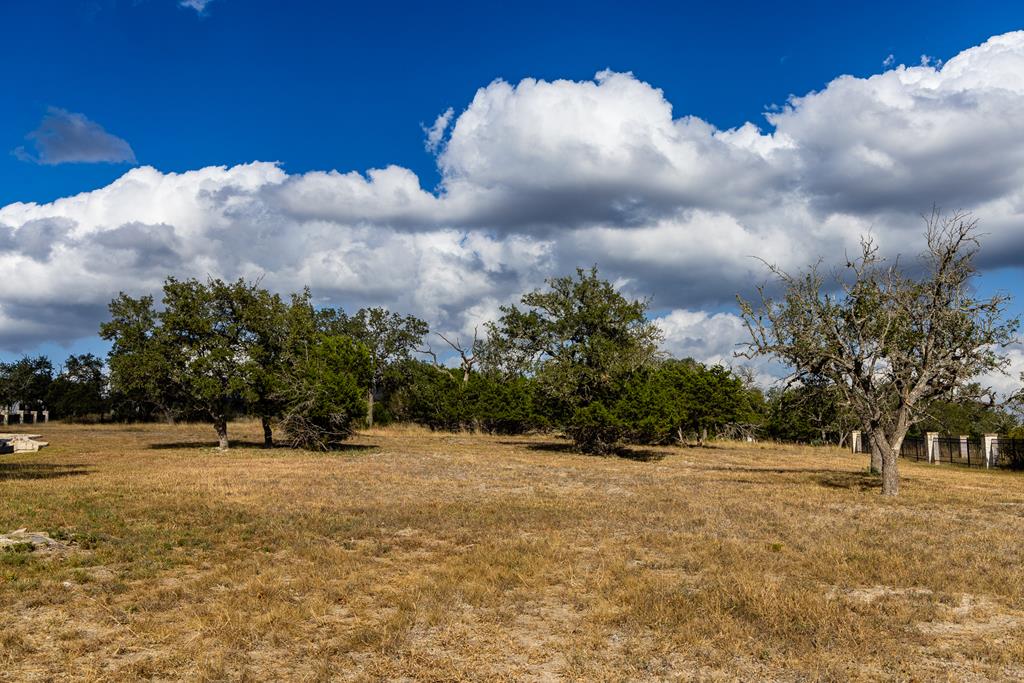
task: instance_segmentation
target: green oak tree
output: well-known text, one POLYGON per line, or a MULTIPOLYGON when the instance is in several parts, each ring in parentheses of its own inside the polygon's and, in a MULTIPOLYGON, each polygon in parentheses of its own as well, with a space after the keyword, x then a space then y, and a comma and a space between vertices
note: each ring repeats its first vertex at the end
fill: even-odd
POLYGON ((502 307, 499 321, 488 326, 488 354, 508 355, 534 377, 541 393, 551 404, 553 418, 560 424, 579 450, 592 453, 606 453, 616 448, 629 430, 614 413, 614 407, 631 378, 651 365, 656 358, 660 331, 646 316, 648 301, 627 299, 610 283, 600 278, 595 267, 589 270, 577 269, 576 275, 549 279, 547 289, 534 291, 521 297, 522 308, 515 305, 502 307))

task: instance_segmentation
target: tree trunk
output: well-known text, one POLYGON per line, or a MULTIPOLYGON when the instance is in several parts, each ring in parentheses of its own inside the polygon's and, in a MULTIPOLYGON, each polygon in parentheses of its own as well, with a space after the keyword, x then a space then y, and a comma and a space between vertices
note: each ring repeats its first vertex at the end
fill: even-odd
POLYGON ((883 464, 882 449, 877 443, 877 439, 872 436, 867 435, 870 441, 871 455, 870 470, 872 474, 881 474, 883 471, 883 464))
POLYGON ((373 419, 374 409, 374 393, 372 388, 367 391, 367 426, 372 428, 374 417, 373 419))
POLYGON ((898 461, 899 453, 899 447, 894 448, 885 448, 883 453, 882 474, 882 495, 887 496, 897 496, 899 487, 898 461))
POLYGON ((218 446, 221 450, 225 450, 229 448, 227 425, 226 419, 222 417, 215 418, 214 424, 218 439, 219 444, 218 446))
POLYGON ((166 424, 171 425, 175 425, 175 420, 173 412, 169 409, 165 408, 163 410, 166 424))
POLYGON ((264 437, 264 448, 273 448, 274 444, 273 439, 273 433, 269 417, 265 416, 261 416, 261 420, 264 437))

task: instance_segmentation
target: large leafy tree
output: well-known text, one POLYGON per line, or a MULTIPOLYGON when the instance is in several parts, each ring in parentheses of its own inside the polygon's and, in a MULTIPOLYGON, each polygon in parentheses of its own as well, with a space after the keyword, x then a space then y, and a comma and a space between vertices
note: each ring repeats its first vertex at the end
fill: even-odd
POLYGON ((202 414, 213 421, 220 448, 228 448, 227 422, 252 393, 253 350, 257 343, 257 336, 247 325, 243 310, 246 300, 241 294, 247 287, 244 283, 228 284, 216 279, 205 283, 192 279, 181 281, 169 277, 163 287, 163 309, 155 311, 152 297, 132 298, 122 293, 110 306, 112 319, 101 327, 101 336, 113 342, 109 358, 112 383, 123 391, 140 393, 159 405, 170 415, 181 410, 202 414))
POLYGON ((816 267, 795 276, 773 267, 785 295, 776 301, 762 290, 758 308, 740 298, 741 309, 751 337, 748 355, 773 354, 791 367, 796 377, 820 377, 832 382, 880 452, 883 495, 898 495, 898 455, 909 428, 925 418, 928 402, 955 394, 963 396, 977 376, 1006 368, 1007 360, 1000 350, 1015 339, 1019 321, 1006 318, 1007 296, 999 294, 983 299, 975 295, 971 286, 975 276, 974 259, 978 249, 977 222, 962 212, 944 218, 935 212, 927 219, 926 250, 914 272, 880 258, 876 244, 865 239, 860 257, 850 261, 829 287, 816 267))
POLYGON ((499 322, 489 325, 489 355, 506 355, 536 379, 539 389, 552 403, 558 419, 577 447, 584 452, 603 453, 615 448, 628 430, 615 415, 614 408, 627 383, 656 359, 660 330, 646 318, 647 300, 628 300, 610 283, 600 278, 595 267, 589 270, 577 269, 576 275, 549 279, 547 289, 525 294, 521 300, 522 308, 514 305, 503 307, 499 322))
POLYGON ((365 414, 362 393, 353 401, 352 387, 363 393, 370 382, 368 353, 362 344, 341 332, 348 322, 343 313, 332 309, 314 310, 308 289, 287 302, 256 284, 240 280, 230 283, 215 279, 205 282, 168 278, 163 288, 162 308, 156 310, 153 297, 132 298, 123 293, 110 304, 111 319, 100 328, 103 337, 113 342, 109 360, 112 385, 125 396, 159 405, 171 418, 177 414, 201 415, 213 421, 221 448, 228 448, 227 423, 241 409, 261 418, 266 446, 273 445, 273 420, 281 419, 291 443, 326 448, 350 434, 352 420, 365 414))
POLYGON ((705 445, 709 432, 717 433, 727 425, 734 425, 751 421, 748 391, 743 379, 721 364, 707 366, 691 359, 677 360, 671 359, 661 365, 660 373, 673 389, 677 399, 685 409, 680 431, 684 433, 696 434, 700 445, 705 445))

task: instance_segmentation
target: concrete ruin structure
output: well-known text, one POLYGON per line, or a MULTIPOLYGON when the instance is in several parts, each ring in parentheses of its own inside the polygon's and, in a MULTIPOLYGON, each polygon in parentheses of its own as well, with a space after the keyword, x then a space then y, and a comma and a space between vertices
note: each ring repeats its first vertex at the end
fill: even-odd
POLYGON ((50 444, 44 441, 39 440, 42 435, 34 434, 26 434, 0 433, 0 454, 9 453, 36 452, 50 444))

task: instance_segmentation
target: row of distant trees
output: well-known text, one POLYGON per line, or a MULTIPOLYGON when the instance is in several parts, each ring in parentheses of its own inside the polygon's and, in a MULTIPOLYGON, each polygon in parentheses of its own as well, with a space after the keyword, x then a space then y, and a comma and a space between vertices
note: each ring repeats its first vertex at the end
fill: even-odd
MULTIPOLYGON (((648 443, 692 441, 718 437, 771 439, 784 442, 845 445, 851 430, 862 428, 835 388, 821 381, 763 390, 754 384, 749 374, 714 365, 662 357, 633 379, 619 401, 626 442, 648 443)), ((426 350, 427 332, 410 334, 402 352, 384 357, 376 386, 359 388, 368 407, 371 389, 375 395, 375 420, 379 423, 416 423, 438 430, 515 434, 557 429, 562 421, 534 378, 524 374, 509 375, 480 360, 467 373, 464 367, 445 367, 416 357, 415 349, 426 350)), ((52 417, 72 421, 149 421, 208 420, 208 416, 184 402, 155 402, 137 392, 113 387, 103 360, 93 354, 71 355, 57 368, 43 355, 0 364, 0 405, 20 404, 25 410, 49 409, 52 417)), ((1007 434, 1024 437, 1019 416, 987 400, 931 400, 925 417, 914 432, 936 431, 956 435, 1007 434)), ((423 329, 421 322, 370 308, 356 316, 388 321, 392 327, 423 329)), ((256 415, 252 407, 239 395, 232 399, 232 415, 256 415)))
POLYGON ((308 290, 285 299, 253 283, 167 279, 159 305, 151 295, 135 298, 122 294, 110 304, 111 317, 99 331, 112 345, 108 360, 110 391, 122 397, 117 417, 127 419, 200 417, 213 422, 221 447, 228 447, 228 421, 242 413, 261 419, 266 445, 271 445, 278 427, 291 445, 327 449, 345 439, 357 425, 386 421, 410 421, 441 429, 471 429, 507 433, 556 428, 569 436, 581 451, 605 453, 627 442, 657 443, 694 434, 701 440, 730 426, 751 424, 762 395, 727 368, 665 358, 658 352, 659 330, 646 316, 647 302, 627 299, 592 269, 549 281, 548 288, 524 295, 520 305, 503 308, 499 319, 485 324, 485 335, 464 346, 460 340, 437 336, 455 351, 458 367, 446 367, 431 347, 428 325, 418 318, 377 308, 362 309, 351 315, 339 309, 314 307, 308 290))
MULTIPOLYGON (((110 304, 111 318, 100 331, 113 344, 106 364, 92 354, 72 355, 57 369, 43 356, 0 365, 0 405, 18 403, 27 409, 49 408, 54 418, 134 421, 206 420, 213 423, 223 448, 228 445, 228 421, 245 414, 262 420, 265 445, 272 445, 277 427, 293 445, 323 449, 337 445, 359 425, 408 421, 441 430, 472 430, 508 434, 542 430, 562 430, 585 452, 607 452, 624 443, 702 442, 710 437, 765 438, 794 442, 843 444, 851 430, 864 427, 836 384, 811 376, 789 386, 762 391, 747 373, 658 353, 659 330, 646 317, 647 302, 627 299, 592 269, 572 276, 550 280, 547 288, 526 294, 518 306, 509 306, 467 345, 439 334, 435 336, 455 351, 456 368, 438 362, 427 324, 416 317, 368 307, 350 315, 338 309, 314 307, 308 290, 285 300, 254 283, 168 279, 159 308, 154 298, 121 295, 110 304)), ((1016 416, 967 392, 960 398, 932 398, 915 430, 967 434, 1021 430, 1016 416)))

